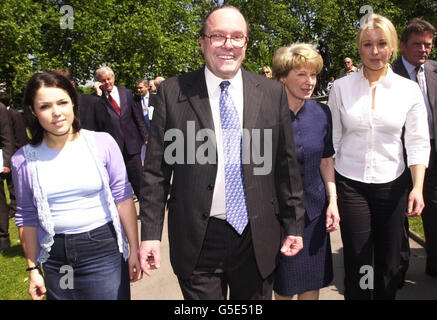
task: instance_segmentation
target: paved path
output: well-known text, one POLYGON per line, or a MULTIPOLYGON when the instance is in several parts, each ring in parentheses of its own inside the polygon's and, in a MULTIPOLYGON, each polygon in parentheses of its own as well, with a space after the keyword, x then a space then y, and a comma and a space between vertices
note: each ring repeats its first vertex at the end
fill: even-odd
MULTIPOLYGON (((131 285, 132 295, 132 299, 137 300, 182 300, 183 298, 178 285, 177 279, 172 270, 169 259, 169 249, 167 231, 167 227, 165 223, 161 249, 162 257, 161 266, 159 270, 153 272, 152 277, 144 276, 142 280, 131 285)), ((398 291, 397 300, 437 300, 437 279, 428 276, 424 273, 425 267, 425 253, 424 248, 414 241, 410 239, 411 251, 411 261, 409 270, 404 288, 398 291)), ((342 244, 339 230, 331 234, 331 243, 333 255, 334 273, 334 281, 330 286, 321 290, 320 297, 321 300, 343 300, 343 281, 344 271, 343 267, 342 244)))

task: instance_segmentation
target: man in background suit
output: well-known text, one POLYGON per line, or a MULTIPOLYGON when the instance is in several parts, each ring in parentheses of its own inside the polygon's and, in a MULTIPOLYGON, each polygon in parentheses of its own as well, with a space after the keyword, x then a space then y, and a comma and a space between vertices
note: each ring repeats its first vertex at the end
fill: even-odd
MULTIPOLYGON (((149 83, 147 79, 141 78, 136 81, 136 86, 138 95, 136 95, 134 99, 143 113, 146 124, 148 131, 150 127, 150 122, 152 119, 154 108, 156 104, 156 95, 151 95, 148 89, 149 83)), ((142 163, 145 160, 147 145, 143 145, 141 152, 141 159, 142 163)))
MULTIPOLYGON (((27 134, 26 127, 23 115, 18 111, 11 107, 9 94, 1 92, 0 95, 0 102, 6 106, 8 113, 14 145, 14 152, 29 142, 29 139, 27 134)), ((11 218, 15 216, 16 210, 16 204, 15 191, 13 183, 11 174, 7 174, 5 178, 9 192, 10 203, 9 208, 9 217, 11 218)))
POLYGON ((10 248, 9 229, 9 214, 4 187, 4 181, 11 171, 11 166, 10 159, 14 152, 14 144, 12 130, 9 122, 9 118, 7 109, 3 103, 0 103, 0 148, 2 152, 2 166, 0 166, 0 254, 10 248))
POLYGON ((353 60, 349 57, 345 57, 344 62, 345 67, 341 69, 339 74, 338 78, 342 78, 342 77, 350 75, 358 71, 357 66, 356 68, 353 64, 353 60))
POLYGON ((141 78, 136 81, 136 86, 138 95, 136 95, 134 99, 141 109, 142 110, 148 129, 150 126, 150 121, 153 115, 153 110, 157 103, 156 95, 152 95, 149 91, 148 86, 149 88, 149 80, 141 78), (148 109, 151 108, 151 110, 148 109))
MULTIPOLYGON (((428 112, 428 120, 430 131, 430 137, 431 149, 429 165, 425 176, 424 189, 423 196, 424 194, 425 207, 422 213, 422 218, 426 242, 427 261, 426 264, 426 273, 431 276, 437 277, 437 167, 436 143, 437 131, 437 62, 428 59, 432 49, 435 29, 430 23, 418 18, 414 18, 408 25, 403 32, 400 43, 400 48, 402 52, 402 57, 396 60, 392 65, 393 71, 404 77, 412 80, 418 83, 422 91, 428 112)), ((401 261, 401 287, 405 277, 405 273, 408 268, 409 260, 408 221, 406 217, 406 230, 403 242, 403 247, 401 261)))
POLYGON ((272 299, 273 272, 279 252, 291 256, 301 250, 304 221, 303 193, 296 157, 286 94, 282 85, 241 68, 247 46, 249 29, 246 19, 236 7, 224 6, 213 10, 204 21, 199 40, 206 64, 204 68, 165 80, 161 85, 158 94, 159 101, 152 120, 147 160, 144 165, 143 186, 140 201, 140 218, 142 222, 142 242, 140 252, 142 270, 148 275, 160 266, 160 243, 166 204, 168 207, 168 221, 171 263, 185 299, 226 299, 228 285, 231 299, 272 299), (248 137, 241 135, 242 128, 250 133, 259 130, 261 144, 252 148, 270 158, 262 163, 270 170, 256 172, 262 166, 250 158, 248 137), (280 238, 280 223, 283 227, 287 236, 281 247, 280 238), (169 181, 173 174, 171 198, 167 200, 169 181), (206 143, 213 147, 202 151, 206 143), (205 163, 199 153, 208 157, 205 163))
POLYGON ((136 196, 139 197, 141 185, 142 167, 140 155, 142 146, 147 144, 148 136, 148 132, 142 111, 135 102, 131 91, 123 87, 114 85, 115 77, 114 72, 108 67, 101 67, 96 72, 95 77, 97 81, 94 88, 99 87, 103 92, 101 96, 108 111, 113 128, 113 136, 120 148, 124 159, 129 180, 136 196))
POLYGON ((154 80, 154 85, 155 83, 156 90, 158 90, 160 85, 164 80, 165 82, 165 78, 162 76, 157 76, 154 80))

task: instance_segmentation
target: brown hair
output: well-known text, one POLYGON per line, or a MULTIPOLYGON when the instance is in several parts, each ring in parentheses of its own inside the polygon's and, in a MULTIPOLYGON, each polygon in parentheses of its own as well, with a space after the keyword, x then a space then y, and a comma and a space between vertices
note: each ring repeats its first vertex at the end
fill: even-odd
POLYGON ((45 129, 40 125, 39 121, 33 113, 34 111, 34 100, 37 92, 40 88, 45 87, 59 88, 65 90, 72 100, 74 117, 72 125, 74 133, 78 132, 81 128, 79 117, 79 103, 77 94, 75 89, 69 80, 62 75, 56 72, 44 72, 33 75, 29 80, 25 91, 23 104, 24 108, 24 113, 32 138, 30 143, 33 145, 37 145, 42 142, 45 129))
POLYGON ((413 33, 422 33, 426 31, 432 32, 434 38, 435 29, 434 26, 430 23, 420 18, 413 18, 408 24, 406 28, 404 30, 401 37, 401 42, 405 43, 406 44, 413 33))

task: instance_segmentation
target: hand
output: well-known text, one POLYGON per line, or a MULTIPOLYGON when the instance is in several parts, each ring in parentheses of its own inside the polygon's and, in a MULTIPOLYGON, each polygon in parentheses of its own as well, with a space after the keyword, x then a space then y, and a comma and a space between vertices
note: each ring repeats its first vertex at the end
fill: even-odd
POLYGON ((149 240, 147 241, 142 241, 140 248, 140 262, 142 271, 148 276, 151 277, 151 270, 157 270, 160 266, 160 240, 149 240))
POLYGON ((10 172, 11 170, 11 169, 7 167, 3 167, 2 173, 5 173, 6 174, 10 172))
POLYGON ((293 256, 297 254, 303 247, 303 238, 299 236, 294 236, 288 235, 290 236, 287 236, 283 243, 281 250, 281 253, 287 256, 293 256))
POLYGON ((406 214, 408 217, 419 216, 421 215, 422 211, 425 206, 422 193, 420 190, 413 188, 409 195, 408 202, 407 212, 406 214))
POLYGON ((340 219, 338 208, 336 203, 330 203, 328 206, 326 213, 326 230, 327 232, 331 232, 337 230, 339 225, 340 219))
POLYGON ((43 300, 44 297, 46 292, 46 289, 43 277, 39 271, 40 270, 34 270, 30 271, 30 278, 29 289, 28 291, 33 301, 34 300, 43 300))
POLYGON ((141 264, 140 266, 139 253, 140 255, 139 249, 137 249, 131 251, 128 261, 129 266, 129 270, 130 282, 133 283, 137 281, 142 279, 141 264))
POLYGON ((93 87, 94 87, 95 92, 98 96, 102 96, 103 93, 100 87, 101 87, 102 83, 101 83, 97 81, 98 82, 95 82, 93 87))

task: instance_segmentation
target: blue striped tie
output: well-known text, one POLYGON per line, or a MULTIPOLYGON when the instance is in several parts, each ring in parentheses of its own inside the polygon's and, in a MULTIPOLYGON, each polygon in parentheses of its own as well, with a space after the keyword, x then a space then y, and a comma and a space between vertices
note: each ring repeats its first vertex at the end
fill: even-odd
POLYGON ((221 124, 223 140, 225 183, 226 215, 228 223, 241 235, 248 223, 248 215, 244 184, 244 180, 241 161, 242 139, 239 117, 236 108, 228 91, 230 81, 224 81, 220 83, 221 92, 219 101, 221 124))

